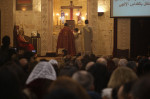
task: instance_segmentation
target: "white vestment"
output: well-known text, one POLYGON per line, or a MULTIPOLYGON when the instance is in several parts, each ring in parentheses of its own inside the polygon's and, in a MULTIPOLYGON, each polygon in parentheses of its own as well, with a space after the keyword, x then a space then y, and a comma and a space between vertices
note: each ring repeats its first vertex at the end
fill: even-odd
POLYGON ((81 53, 82 49, 81 43, 82 45, 81 41, 82 42, 81 38, 81 34, 77 33, 73 33, 75 38, 75 43, 76 53, 81 53))
POLYGON ((36 79, 41 78, 49 79, 52 80, 56 80, 56 73, 51 63, 51 61, 47 62, 43 62, 45 61, 41 62, 40 62, 36 65, 31 73, 28 78, 26 82, 26 84, 28 84, 36 79))
POLYGON ((85 25, 82 29, 81 34, 82 32, 82 47, 83 45, 82 50, 82 55, 89 54, 87 55, 92 54, 92 45, 93 35, 92 28, 87 25, 85 25))

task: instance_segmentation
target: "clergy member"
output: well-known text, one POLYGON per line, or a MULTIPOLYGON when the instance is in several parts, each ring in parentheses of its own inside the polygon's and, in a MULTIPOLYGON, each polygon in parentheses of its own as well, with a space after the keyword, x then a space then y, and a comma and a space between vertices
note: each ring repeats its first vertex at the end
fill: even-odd
POLYGON ((83 49, 82 50, 82 54, 84 55, 88 54, 86 55, 92 54, 92 46, 93 34, 91 26, 90 28, 88 24, 90 22, 87 20, 85 20, 85 25, 82 29, 81 34, 82 32, 82 40, 83 44, 82 42, 83 49))
POLYGON ((58 37, 57 46, 57 53, 59 48, 61 48, 63 49, 63 47, 66 51, 67 49, 68 54, 73 56, 74 55, 76 54, 75 45, 75 41, 73 33, 71 29, 69 28, 67 22, 66 24, 65 22, 64 27, 60 32, 58 37))
POLYGON ((73 33, 75 38, 75 43, 76 53, 79 54, 80 53, 81 55, 81 48, 82 50, 81 41, 81 34, 78 28, 75 28, 73 33))
POLYGON ((35 50, 33 45, 29 43, 29 42, 25 40, 24 35, 24 30, 22 28, 19 32, 19 34, 17 36, 18 45, 19 47, 24 49, 26 51, 30 51, 35 50))

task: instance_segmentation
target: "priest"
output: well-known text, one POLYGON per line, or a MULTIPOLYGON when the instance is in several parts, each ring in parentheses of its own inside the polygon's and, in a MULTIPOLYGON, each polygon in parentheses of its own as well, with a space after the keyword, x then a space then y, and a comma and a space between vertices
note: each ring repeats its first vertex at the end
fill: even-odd
POLYGON ((68 54, 74 56, 76 54, 75 45, 75 40, 72 30, 69 28, 67 22, 66 24, 65 22, 64 27, 60 32, 58 38, 57 45, 57 49, 56 47, 57 51, 57 53, 59 48, 63 49, 63 48, 67 50, 68 54))
POLYGON ((19 32, 18 36, 17 34, 17 39, 18 47, 22 48, 26 51, 30 51, 35 50, 33 45, 28 42, 24 37, 24 30, 22 28, 19 32))

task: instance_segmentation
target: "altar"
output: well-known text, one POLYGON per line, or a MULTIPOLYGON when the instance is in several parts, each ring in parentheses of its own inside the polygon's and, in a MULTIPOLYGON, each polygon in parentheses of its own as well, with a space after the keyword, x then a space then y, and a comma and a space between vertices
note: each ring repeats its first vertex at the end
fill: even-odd
POLYGON ((87 18, 87 7, 86 3, 88 2, 84 1, 85 4, 83 6, 83 1, 74 1, 76 0, 67 1, 59 0, 60 3, 59 3, 56 1, 54 1, 53 18, 53 31, 51 36, 52 48, 51 46, 52 50, 47 52, 56 52, 57 42, 58 37, 59 33, 64 26, 64 23, 68 23, 69 27, 73 30, 72 31, 76 28, 77 28, 81 31, 83 27, 86 24, 84 23, 87 18))
POLYGON ((69 6, 65 6, 62 4, 61 4, 59 9, 58 6, 59 5, 54 3, 54 8, 58 8, 56 9, 54 9, 54 10, 53 14, 54 12, 53 21, 54 23, 53 24, 54 30, 53 28, 54 32, 57 27, 58 30, 58 28, 62 29, 64 24, 64 23, 68 23, 69 27, 72 29, 77 28, 76 25, 85 25, 84 22, 87 18, 87 10, 86 12, 87 8, 84 6, 83 6, 79 3, 78 5, 74 5, 75 3, 77 4, 74 0, 74 2, 72 1, 68 2, 64 1, 65 5, 69 3, 69 6), (81 6, 78 6, 79 5, 81 6))

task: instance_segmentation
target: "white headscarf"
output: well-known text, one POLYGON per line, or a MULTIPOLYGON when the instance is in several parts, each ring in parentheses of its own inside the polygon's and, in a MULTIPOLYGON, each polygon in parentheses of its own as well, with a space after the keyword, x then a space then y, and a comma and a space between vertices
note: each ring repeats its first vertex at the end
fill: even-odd
POLYGON ((112 99, 112 95, 111 97, 112 92, 112 88, 106 88, 102 90, 102 98, 106 97, 108 99, 112 99))
POLYGON ((58 65, 58 62, 56 60, 52 59, 49 61, 53 66, 54 64, 58 65))
POLYGON ((34 80, 38 78, 44 78, 52 80, 56 80, 56 73, 53 67, 50 62, 39 62, 35 67, 29 76, 26 82, 26 84, 28 84, 34 80))

